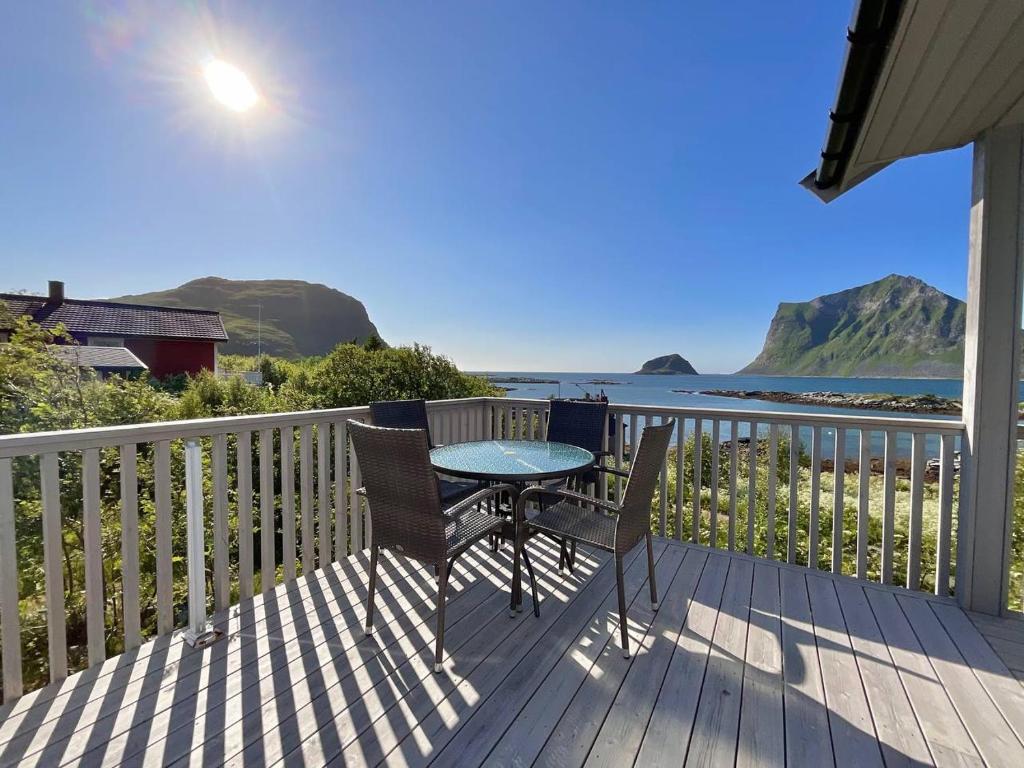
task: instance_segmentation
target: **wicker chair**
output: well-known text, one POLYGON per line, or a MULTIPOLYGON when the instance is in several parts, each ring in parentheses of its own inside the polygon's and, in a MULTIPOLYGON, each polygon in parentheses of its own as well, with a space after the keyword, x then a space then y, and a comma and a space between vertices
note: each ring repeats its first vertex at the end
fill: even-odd
POLYGON ((456 559, 478 541, 499 531, 504 523, 503 519, 478 511, 473 507, 497 494, 514 490, 509 485, 496 485, 482 490, 448 507, 443 506, 429 455, 428 437, 423 429, 391 429, 349 421, 348 426, 364 483, 359 492, 367 498, 372 521, 371 557, 366 620, 366 633, 371 635, 373 627, 376 575, 379 550, 385 549, 434 567, 438 582, 437 625, 434 672, 440 672, 443 653, 446 593, 450 574, 456 559))
MULTIPOLYGON (((646 538, 651 603, 654 610, 659 608, 654 569, 651 526, 651 503, 661 468, 676 422, 672 419, 663 425, 645 427, 628 474, 602 466, 601 471, 628 477, 621 506, 566 489, 555 491, 560 500, 555 504, 548 503, 534 518, 526 520, 516 546, 513 580, 516 584, 521 577, 520 556, 526 541, 533 533, 541 533, 590 545, 614 554, 616 574, 622 651, 625 658, 630 656, 626 617, 626 607, 623 576, 623 557, 646 538)), ((526 505, 536 494, 553 493, 538 486, 527 490, 520 496, 518 513, 523 520, 526 505)), ((539 616, 539 604, 534 590, 535 614, 539 616)))
MULTIPOLYGON (((583 448, 593 453, 599 462, 610 453, 603 449, 608 410, 608 402, 556 399, 551 401, 547 425, 546 440, 550 442, 559 442, 583 448)), ((578 490, 599 481, 599 470, 595 469, 569 481, 562 479, 542 484, 547 490, 570 489, 578 490)), ((575 542, 570 542, 569 546, 561 542, 559 561, 559 570, 566 566, 573 572, 575 558, 575 542)), ((540 503, 542 509, 545 501, 542 496, 540 503)))
MULTIPOLYGON (((433 442, 430 432, 425 399, 415 399, 414 400, 380 401, 370 403, 371 422, 376 426, 401 429, 421 429, 426 432, 429 448, 437 447, 433 442)), ((467 496, 480 488, 478 483, 454 481, 438 478, 442 501, 455 501, 467 496)))

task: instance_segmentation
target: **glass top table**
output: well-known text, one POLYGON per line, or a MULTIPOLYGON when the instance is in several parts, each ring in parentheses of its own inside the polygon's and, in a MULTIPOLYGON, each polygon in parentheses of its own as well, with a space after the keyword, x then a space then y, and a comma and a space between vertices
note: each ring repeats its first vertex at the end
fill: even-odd
POLYGON ((511 440, 485 440, 452 444, 432 449, 430 453, 432 465, 441 474, 470 479, 501 481, 515 483, 567 477, 591 468, 596 460, 594 454, 582 448, 558 442, 511 440))

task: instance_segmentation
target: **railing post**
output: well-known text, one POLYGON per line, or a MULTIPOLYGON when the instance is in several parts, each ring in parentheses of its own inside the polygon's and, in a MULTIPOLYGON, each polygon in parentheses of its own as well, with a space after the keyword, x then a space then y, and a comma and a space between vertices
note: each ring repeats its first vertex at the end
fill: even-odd
POLYGON ((187 529, 187 557, 189 625, 184 635, 186 642, 192 647, 208 645, 218 635, 207 625, 205 575, 204 516, 202 451, 201 443, 196 439, 189 439, 185 444, 186 525, 187 529))

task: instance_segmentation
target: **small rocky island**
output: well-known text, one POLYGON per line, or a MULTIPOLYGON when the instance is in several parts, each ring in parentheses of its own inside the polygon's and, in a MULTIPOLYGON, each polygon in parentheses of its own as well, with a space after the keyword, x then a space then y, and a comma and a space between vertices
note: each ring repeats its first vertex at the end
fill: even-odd
POLYGON ((671 354, 652 359, 644 363, 642 367, 635 375, 698 375, 698 373, 688 361, 679 354, 671 354))

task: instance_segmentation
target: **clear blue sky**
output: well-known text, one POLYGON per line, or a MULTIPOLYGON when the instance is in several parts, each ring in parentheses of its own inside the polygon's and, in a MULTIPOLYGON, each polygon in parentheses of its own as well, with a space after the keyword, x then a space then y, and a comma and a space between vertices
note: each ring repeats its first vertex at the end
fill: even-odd
POLYGON ((51 1, 6 4, 0 34, 0 289, 44 290, 47 278, 65 279, 70 296, 99 297, 166 288, 209 273, 232 278, 296 278, 328 284, 361 299, 389 343, 424 342, 470 369, 623 371, 655 355, 679 351, 704 372, 732 372, 756 355, 778 301, 807 299, 894 273, 913 274, 958 297, 965 294, 970 150, 902 162, 827 207, 796 184, 816 162, 836 84, 853 0, 735 0, 725 3, 457 2, 75 3, 51 1), (216 105, 201 80, 200 65, 213 54, 246 69, 265 102, 242 116, 216 105))

